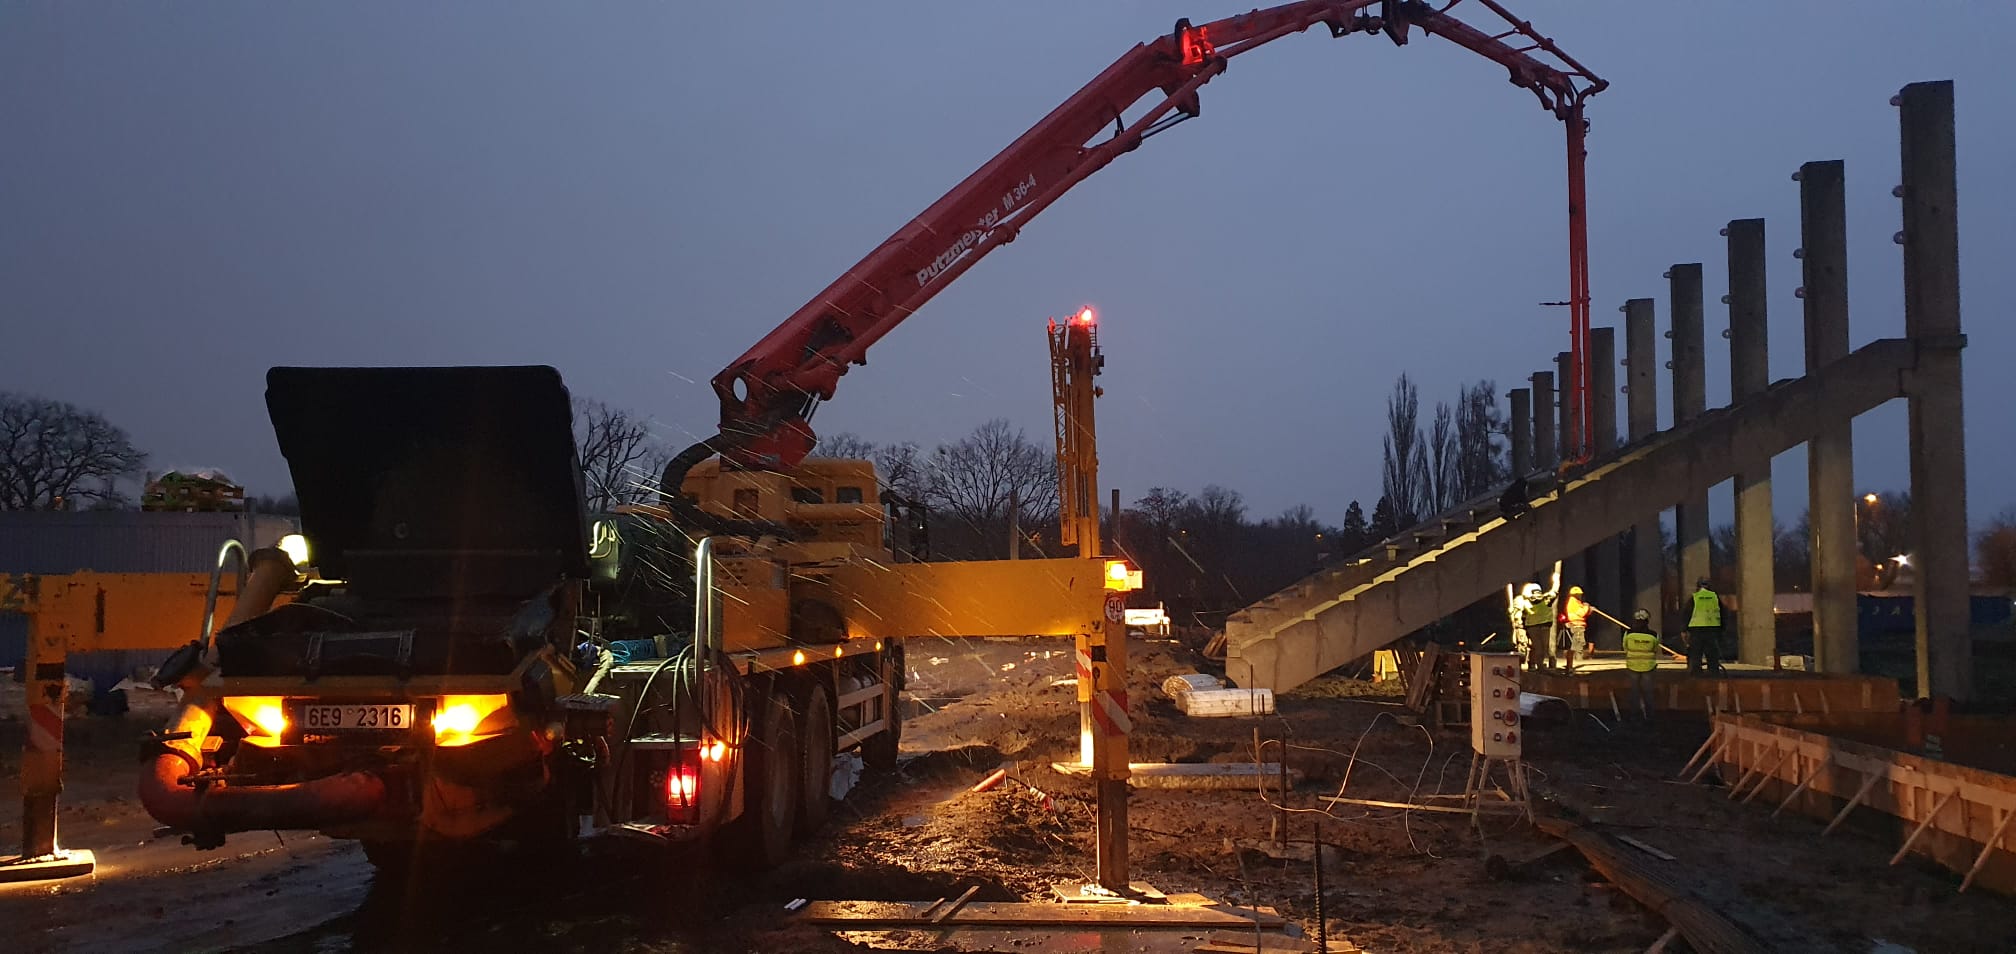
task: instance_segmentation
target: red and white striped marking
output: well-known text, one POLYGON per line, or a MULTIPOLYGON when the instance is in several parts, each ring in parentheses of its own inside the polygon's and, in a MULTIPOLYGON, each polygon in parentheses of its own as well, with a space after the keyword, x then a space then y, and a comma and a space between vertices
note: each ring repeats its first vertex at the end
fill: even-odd
POLYGON ((1123 735, 1131 733, 1132 727, 1131 719, 1127 712, 1127 697, 1124 689, 1114 689, 1094 693, 1093 717, 1103 731, 1110 735, 1123 735))
POLYGON ((29 722, 27 740, 29 748, 41 752, 56 752, 61 750, 62 714, 55 705, 29 705, 29 722))
POLYGON ((1075 652, 1076 674, 1080 686, 1089 688, 1092 684, 1092 663, 1088 650, 1080 649, 1075 652))

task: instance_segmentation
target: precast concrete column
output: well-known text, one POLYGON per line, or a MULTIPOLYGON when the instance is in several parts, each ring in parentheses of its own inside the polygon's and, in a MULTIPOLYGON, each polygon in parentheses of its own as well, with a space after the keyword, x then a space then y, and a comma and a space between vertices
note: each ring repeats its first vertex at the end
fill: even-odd
MULTIPOLYGON (((1821 426, 1808 446, 1809 542, 1813 612, 1815 668, 1823 672, 1850 673, 1859 671, 1858 613, 1856 603, 1856 539, 1851 417, 1844 415, 1821 426)), ((1802 245, 1797 254, 1801 261, 1806 370, 1809 375, 1849 354, 1845 189, 1845 170, 1841 160, 1804 163, 1795 177, 1800 183, 1802 245)))
POLYGON ((1573 404, 1572 391, 1576 377, 1574 370, 1572 352, 1557 352, 1556 361, 1556 378, 1559 388, 1557 404, 1558 415, 1557 432, 1558 449, 1556 459, 1563 462, 1573 460, 1580 446, 1577 433, 1577 427, 1572 408, 1573 404))
MULTIPOLYGON (((1576 447, 1571 392, 1575 378, 1572 353, 1563 351, 1556 354, 1556 377, 1560 390, 1557 401, 1557 462, 1566 462, 1573 459, 1576 447)), ((1568 586, 1579 585, 1584 587, 1586 598, 1589 585, 1586 551, 1562 555, 1563 573, 1563 593, 1568 586)))
MULTIPOLYGON (((1735 479, 1737 604, 1738 608, 1737 658, 1744 663, 1767 665, 1776 649, 1775 626, 1772 608, 1776 588, 1773 573, 1773 509, 1770 462, 1766 459, 1755 472, 1739 473, 1735 479)), ((1727 237, 1729 294, 1724 300, 1728 306, 1732 405, 1764 392, 1769 387, 1766 263, 1766 226, 1763 218, 1730 221, 1722 233, 1727 237)))
POLYGON ((1951 80, 1908 84, 1893 102, 1900 107, 1902 229, 1906 334, 1922 343, 1908 392, 1913 560, 1919 696, 1967 700, 1972 694, 1972 658, 1961 355, 1957 343, 1961 332, 1958 263, 1956 159, 1953 87, 1951 80))
MULTIPOLYGON (((1616 413, 1616 352, 1615 329, 1608 327, 1591 328, 1589 341, 1591 431, 1590 440, 1594 454, 1600 458, 1614 452, 1617 446, 1616 413)), ((1621 580, 1622 541, 1620 535, 1611 535, 1587 551, 1587 564, 1590 577, 1591 601, 1606 612, 1617 614, 1628 621, 1629 615, 1621 580)), ((1606 649, 1621 648, 1621 634, 1614 626, 1592 622, 1592 631, 1603 634, 1598 645, 1606 649)))
MULTIPOLYGON (((1651 298, 1630 299, 1623 307, 1626 327, 1626 366, 1627 434, 1632 442, 1647 439, 1657 432, 1657 352, 1655 330, 1655 304, 1651 298)), ((1651 511, 1642 516, 1634 526, 1632 533, 1632 576, 1635 593, 1630 610, 1645 609, 1660 619, 1663 603, 1662 593, 1665 563, 1662 544, 1660 511, 1651 511)))
MULTIPOLYGON (((1668 271, 1669 286, 1674 420, 1676 428, 1699 417, 1706 411, 1704 333, 1703 284, 1701 263, 1674 264, 1668 271)), ((1691 592, 1696 580, 1711 575, 1707 487, 1698 489, 1676 508, 1675 526, 1679 551, 1680 593, 1691 592)))
POLYGON ((1550 372, 1536 372, 1531 377, 1534 469, 1551 471, 1555 470, 1559 459, 1556 455, 1557 450, 1554 375, 1550 372))
POLYGON ((1533 471, 1532 442, 1532 423, 1530 393, 1528 389, 1513 389, 1508 392, 1510 407, 1510 456, 1512 476, 1522 478, 1533 471))

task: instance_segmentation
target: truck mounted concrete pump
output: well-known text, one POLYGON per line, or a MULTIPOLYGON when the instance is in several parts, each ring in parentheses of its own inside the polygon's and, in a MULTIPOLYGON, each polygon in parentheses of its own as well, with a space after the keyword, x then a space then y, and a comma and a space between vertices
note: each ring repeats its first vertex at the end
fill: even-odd
POLYGON ((923 563, 889 545, 884 495, 868 461, 809 460, 812 412, 872 344, 1079 181, 1199 110, 1198 92, 1239 53, 1313 27, 1406 40, 1416 27, 1497 61, 1569 129, 1572 341, 1579 356, 1588 314, 1581 194, 1582 102, 1605 85, 1491 0, 1476 0, 1509 24, 1487 34, 1417 1, 1302 2, 1192 26, 1136 46, 714 377, 722 411, 719 433, 678 454, 662 473, 656 503, 591 514, 585 506, 568 393, 552 368, 275 368, 268 374, 267 406, 300 499, 308 556, 258 551, 229 618, 178 652, 157 679, 182 691, 180 712, 153 745, 140 796, 153 817, 204 849, 246 830, 307 829, 360 840, 380 867, 402 868, 432 843, 501 840, 558 848, 590 835, 627 835, 654 845, 712 842, 753 863, 773 863, 826 817, 836 755, 854 749, 871 768, 892 766, 898 750, 904 638, 1094 633, 1131 575, 1099 558, 923 563))

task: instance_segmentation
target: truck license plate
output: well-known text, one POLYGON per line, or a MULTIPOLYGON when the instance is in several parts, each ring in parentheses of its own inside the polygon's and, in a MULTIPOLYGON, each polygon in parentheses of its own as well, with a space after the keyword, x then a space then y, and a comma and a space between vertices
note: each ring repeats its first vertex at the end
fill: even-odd
POLYGON ((343 705, 308 705, 303 708, 302 725, 305 730, 341 730, 355 729, 378 730, 402 730, 412 728, 414 708, 411 704, 347 704, 343 705))

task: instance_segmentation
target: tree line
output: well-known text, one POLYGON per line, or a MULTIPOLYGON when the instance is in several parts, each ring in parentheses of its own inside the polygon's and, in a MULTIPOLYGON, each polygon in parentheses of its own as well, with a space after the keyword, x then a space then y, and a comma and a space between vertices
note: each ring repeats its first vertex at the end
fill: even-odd
MULTIPOLYGON (((1511 476, 1507 450, 1509 427, 1494 381, 1463 384, 1452 402, 1438 402, 1423 423, 1418 385, 1403 373, 1386 399, 1380 493, 1369 516, 1359 500, 1350 500, 1340 524, 1325 524, 1308 505, 1295 505, 1272 517, 1254 518, 1239 491, 1213 483, 1196 492, 1153 485, 1116 516, 1104 514, 1116 546, 1146 571, 1147 597, 1206 613, 1235 609, 1289 584, 1331 560, 1347 557, 1443 510, 1491 493, 1511 476)), ((847 432, 821 438, 815 454, 874 461, 883 487, 898 499, 924 503, 932 515, 932 555, 939 559, 1000 559, 1014 548, 1029 556, 1064 556, 1057 534, 1058 490, 1054 453, 1002 418, 928 450, 913 442, 877 443, 847 432)), ((125 431, 96 411, 34 395, 0 391, 0 511, 134 507, 117 484, 140 475, 148 459, 125 431)), ((657 438, 648 417, 592 399, 576 400, 574 427, 588 505, 596 510, 657 498, 659 475, 675 448, 657 438)), ((1865 590, 1887 587, 1897 576, 1896 556, 1909 551, 1910 495, 1886 492, 1857 502, 1858 582, 1865 590)), ((1991 587, 2016 588, 2016 507, 1989 520, 1974 536, 1974 564, 1981 582, 1991 587)), ((1781 585, 1795 590, 1811 575, 1806 517, 1774 529, 1774 568, 1781 585)), ((1724 525, 1710 534, 1715 565, 1734 566, 1734 528, 1724 525)), ((253 509, 269 513, 299 512, 291 494, 248 498, 253 509)))

